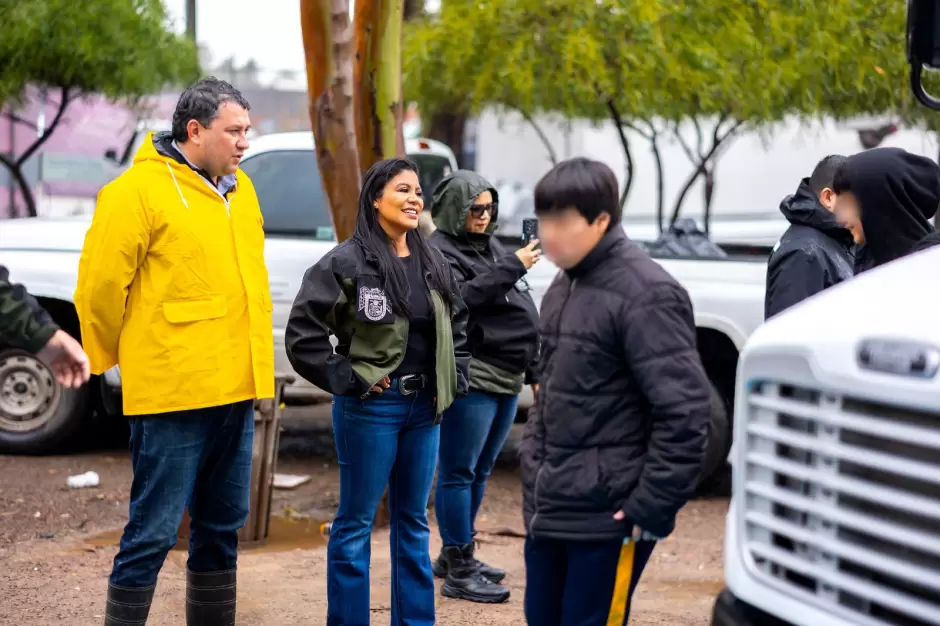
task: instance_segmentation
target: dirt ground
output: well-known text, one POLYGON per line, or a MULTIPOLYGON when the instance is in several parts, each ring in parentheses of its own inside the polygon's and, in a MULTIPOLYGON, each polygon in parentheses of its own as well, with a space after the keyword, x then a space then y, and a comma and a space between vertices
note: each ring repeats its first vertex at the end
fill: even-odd
MULTIPOLYGON (((102 623, 107 580, 122 525, 126 519, 131 475, 128 456, 121 451, 41 458, 0 456, 0 624, 20 626, 94 626, 102 623), (94 470, 102 476, 99 488, 70 490, 65 485, 67 476, 94 470)), ((279 472, 314 475, 313 481, 293 490, 276 490, 271 536, 265 547, 242 550, 239 565, 238 624, 245 626, 314 626, 326 623, 325 544, 318 531, 318 522, 330 517, 338 501, 338 469, 325 459, 281 459, 279 472)), ((698 499, 683 510, 676 533, 658 547, 635 597, 633 625, 703 626, 709 624, 712 601, 722 586, 722 538, 727 499, 698 499)), ((480 515, 480 557, 507 570, 512 596, 507 604, 492 606, 439 598, 438 623, 444 626, 518 626, 525 623, 522 610, 524 588, 523 539, 500 534, 507 530, 522 532, 521 496, 517 471, 503 468, 493 475, 480 515)), ((162 571, 149 624, 161 626, 184 625, 185 551, 173 550, 162 571)), ((387 625, 390 616, 388 531, 377 531, 373 538, 372 597, 373 625, 387 625)), ((441 545, 432 519, 432 549, 436 555, 441 545)))

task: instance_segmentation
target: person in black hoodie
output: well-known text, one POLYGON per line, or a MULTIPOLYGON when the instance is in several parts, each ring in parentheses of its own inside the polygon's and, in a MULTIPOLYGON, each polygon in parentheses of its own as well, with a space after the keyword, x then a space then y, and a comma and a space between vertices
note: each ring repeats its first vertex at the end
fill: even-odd
POLYGON ((825 289, 854 276, 853 238, 851 232, 838 222, 833 212, 836 198, 832 188, 834 172, 845 161, 845 157, 831 154, 820 161, 810 177, 802 180, 795 194, 788 196, 781 202, 780 209, 790 225, 774 248, 768 263, 765 299, 765 320, 825 289))
POLYGON ((508 252, 493 235, 498 217, 498 193, 481 175, 460 169, 439 182, 433 194, 432 215, 436 230, 429 239, 451 263, 462 298, 469 310, 467 349, 470 353, 470 391, 466 397, 455 400, 442 419, 439 465, 435 504, 443 548, 433 567, 435 574, 446 579, 440 591, 445 596, 486 603, 503 602, 510 596, 509 589, 498 584, 506 572, 481 563, 474 556, 474 520, 483 497, 486 482, 514 421, 517 410, 517 397, 525 383, 536 387, 531 367, 538 353, 538 313, 524 276, 541 255, 534 242, 514 252, 508 252))
POLYGON ((840 222, 852 231, 856 243, 865 245, 870 254, 872 265, 876 267, 912 253, 918 245, 934 231, 929 220, 935 216, 940 202, 940 167, 929 158, 911 153, 899 148, 888 147, 869 150, 849 157, 836 171, 833 181, 833 190, 837 195, 835 213, 840 222))

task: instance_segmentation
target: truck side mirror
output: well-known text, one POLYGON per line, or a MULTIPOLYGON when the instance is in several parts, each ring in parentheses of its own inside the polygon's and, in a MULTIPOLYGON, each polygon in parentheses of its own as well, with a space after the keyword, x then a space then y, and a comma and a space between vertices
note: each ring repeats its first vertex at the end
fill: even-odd
POLYGON ((940 111, 940 100, 925 91, 922 80, 924 69, 933 70, 940 70, 940 0, 908 0, 907 29, 907 55, 911 70, 910 76, 911 88, 916 98, 926 107, 940 111))

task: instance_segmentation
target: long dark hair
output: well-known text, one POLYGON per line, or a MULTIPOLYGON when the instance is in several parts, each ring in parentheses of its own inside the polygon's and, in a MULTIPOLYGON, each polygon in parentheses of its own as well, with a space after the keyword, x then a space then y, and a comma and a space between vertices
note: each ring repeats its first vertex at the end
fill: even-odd
MULTIPOLYGON (((393 250, 388 236, 379 223, 375 203, 382 195, 388 183, 403 171, 411 171, 419 175, 418 165, 408 159, 395 158, 378 161, 365 174, 359 199, 359 207, 355 231, 351 239, 359 246, 363 253, 376 259, 380 275, 393 311, 397 314, 410 318, 412 312, 409 303, 411 289, 404 267, 393 250)), ((419 263, 423 275, 430 273, 429 287, 439 292, 447 305, 452 308, 451 288, 452 282, 448 267, 446 273, 441 259, 433 251, 423 235, 416 229, 406 234, 406 241, 410 251, 419 263)))

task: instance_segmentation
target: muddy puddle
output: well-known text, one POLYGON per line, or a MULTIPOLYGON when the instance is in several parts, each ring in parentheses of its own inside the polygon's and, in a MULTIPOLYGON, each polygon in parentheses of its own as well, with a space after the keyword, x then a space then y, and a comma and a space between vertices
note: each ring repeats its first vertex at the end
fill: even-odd
MULTIPOLYGON (((321 533, 321 520, 289 518, 272 516, 269 525, 269 532, 267 540, 262 543, 242 544, 241 550, 246 553, 265 552, 281 552, 299 549, 314 549, 326 546, 326 539, 321 533)), ((105 548, 119 545, 122 529, 118 529, 95 535, 85 539, 84 543, 87 548, 105 548)), ((188 538, 180 537, 173 550, 188 550, 188 538)))

